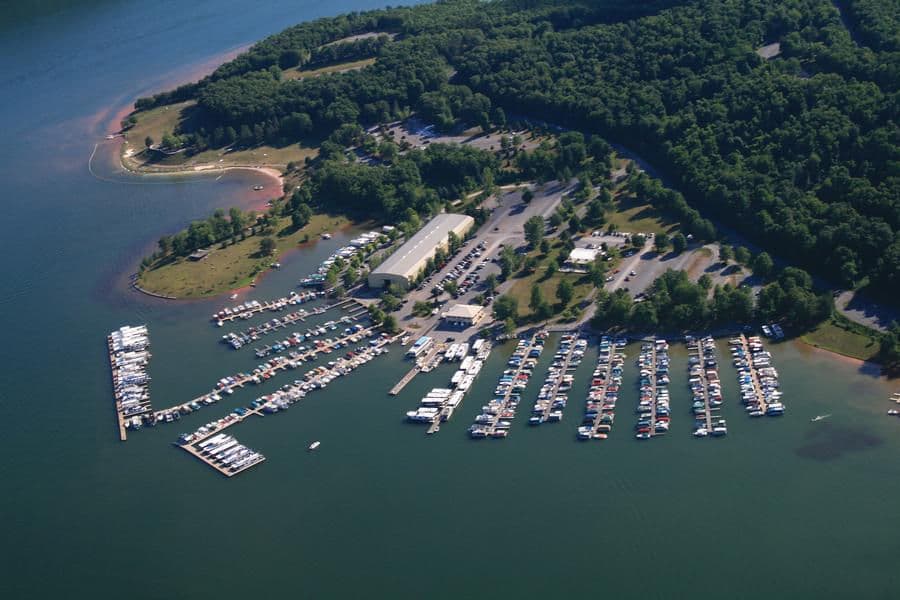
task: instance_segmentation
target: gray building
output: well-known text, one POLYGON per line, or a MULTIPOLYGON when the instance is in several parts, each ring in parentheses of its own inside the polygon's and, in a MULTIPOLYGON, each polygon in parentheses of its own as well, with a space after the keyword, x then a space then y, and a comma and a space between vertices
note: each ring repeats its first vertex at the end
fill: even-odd
POLYGON ((369 287, 380 288, 392 283, 404 290, 409 289, 430 258, 433 258, 438 248, 448 249, 448 233, 453 232, 462 239, 474 224, 474 219, 466 215, 444 213, 434 217, 386 260, 368 275, 369 287))

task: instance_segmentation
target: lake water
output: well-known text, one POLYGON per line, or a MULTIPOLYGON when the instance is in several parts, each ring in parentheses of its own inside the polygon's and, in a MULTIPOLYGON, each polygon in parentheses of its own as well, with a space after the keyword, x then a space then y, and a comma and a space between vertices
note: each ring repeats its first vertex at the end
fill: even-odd
MULTIPOLYGON (((258 176, 245 172, 216 176, 140 179, 110 173, 110 147, 101 143, 90 173, 87 160, 119 114, 135 97, 196 77, 226 53, 300 20, 375 6, 366 2, 143 2, 110 0, 20 7, 0 19, 0 131, 0 171, 3 177, 2 262, 0 266, 0 401, 2 405, 0 592, 4 598, 245 598, 249 597, 348 598, 552 598, 588 594, 651 598, 896 598, 900 519, 894 500, 900 495, 900 421, 884 417, 892 385, 858 364, 790 343, 772 347, 790 412, 782 419, 750 420, 740 413, 733 369, 722 368, 730 430, 728 439, 692 440, 684 349, 673 349, 673 427, 668 437, 641 444, 632 439, 635 368, 631 348, 618 422, 606 443, 577 443, 574 436, 595 355, 593 349, 580 368, 563 423, 530 430, 521 414, 508 440, 471 442, 464 432, 489 396, 511 348, 497 349, 453 421, 432 438, 401 420, 426 389, 447 383, 449 365, 418 378, 397 398, 385 393, 406 369, 398 348, 283 414, 249 421, 233 430, 238 439, 268 456, 267 462, 229 481, 170 445, 179 435, 288 380, 287 374, 171 425, 134 433, 124 445, 117 440, 105 343, 106 333, 125 323, 149 323, 153 345, 152 392, 156 407, 174 405, 209 389, 218 378, 256 365, 251 350, 227 351, 207 317, 226 300, 168 303, 129 291, 126 279, 154 240, 217 208, 245 202, 258 176), (827 422, 809 423, 811 415, 833 413, 827 422), (318 453, 305 452, 311 440, 323 441, 318 453)), ((280 297, 350 234, 296 252, 244 299, 280 297)), ((544 373, 540 369, 522 403, 530 406, 544 373)))

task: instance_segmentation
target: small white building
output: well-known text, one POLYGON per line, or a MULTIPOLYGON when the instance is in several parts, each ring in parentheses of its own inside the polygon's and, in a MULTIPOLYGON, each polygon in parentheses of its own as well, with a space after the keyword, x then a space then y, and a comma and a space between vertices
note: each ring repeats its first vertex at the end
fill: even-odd
POLYGON ((465 328, 477 325, 483 320, 486 314, 485 306, 473 305, 456 304, 451 306, 448 310, 442 313, 441 317, 444 323, 451 326, 465 328))
POLYGON ((586 266, 592 264, 598 256, 602 254, 602 250, 598 249, 584 248, 574 248, 571 252, 567 260, 567 262, 573 266, 586 266))

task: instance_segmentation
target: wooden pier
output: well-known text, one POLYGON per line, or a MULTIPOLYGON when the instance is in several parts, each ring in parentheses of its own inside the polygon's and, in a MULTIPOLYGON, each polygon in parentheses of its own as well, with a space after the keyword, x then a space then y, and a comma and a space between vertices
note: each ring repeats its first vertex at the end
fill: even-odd
MULTIPOLYGON (((476 360, 486 361, 492 349, 492 343, 486 340, 480 351, 478 352, 476 360)), ((442 413, 429 427, 426 432, 429 435, 436 433, 440 430, 440 424, 445 421, 442 413)), ((463 395, 456 407, 454 407, 454 411, 458 409, 465 397, 471 389, 471 386, 463 392, 463 395)), ((449 416, 446 420, 449 420, 449 416)), ((480 374, 481 371, 477 372, 480 374)))
MULTIPOLYGON (((697 363, 689 368, 689 385, 692 389, 694 402, 699 398, 704 403, 703 412, 701 413, 705 428, 707 432, 712 431, 712 410, 709 399, 708 382, 706 375, 706 369, 704 363, 704 356, 701 339, 696 339, 688 344, 688 352, 690 357, 696 357, 697 363), (695 378, 699 381, 695 390, 692 382, 695 378)), ((695 410, 695 419, 698 414, 695 410)))
MULTIPOLYGON (((138 404, 140 410, 129 412, 126 416, 123 404, 124 399, 120 394, 119 388, 121 381, 121 375, 117 361, 117 353, 114 347, 113 334, 107 336, 107 344, 108 356, 110 363, 114 402, 117 421, 117 425, 120 441, 127 441, 127 421, 130 419, 152 413, 152 407, 149 397, 149 384, 144 384, 148 397, 138 404)), ((147 351, 147 356, 148 362, 150 356, 149 351, 147 351)))
POLYGON ((519 383, 519 377, 529 366, 534 359, 529 358, 529 354, 538 346, 543 347, 543 343, 538 344, 538 339, 543 340, 547 335, 542 331, 533 335, 521 351, 521 360, 513 372, 510 384, 500 398, 496 398, 490 403, 498 405, 490 412, 481 414, 490 414, 490 420, 486 423, 477 423, 470 430, 471 437, 483 437, 502 438, 507 436, 509 428, 500 426, 501 421, 508 421, 514 418, 515 406, 510 406, 513 394, 520 394, 524 386, 519 383))
POLYGON ((435 343, 427 353, 425 357, 417 358, 416 363, 395 385, 389 392, 390 395, 395 396, 399 394, 415 377, 420 372, 428 372, 434 368, 440 361, 440 356, 446 350, 446 345, 435 343))
POLYGON ((765 414, 768 408, 768 403, 762 388, 759 378, 759 372, 753 362, 753 354, 750 348, 749 341, 746 335, 741 334, 740 339, 742 348, 748 363, 748 367, 754 392, 761 411, 765 414))
POLYGON ((293 306, 309 302, 322 297, 320 294, 310 292, 302 294, 293 294, 274 300, 257 302, 249 306, 245 305, 239 305, 233 309, 230 309, 227 315, 224 310, 213 315, 212 320, 221 326, 236 319, 248 319, 257 314, 266 311, 280 311, 289 306, 293 306))
MULTIPOLYGON (((210 467, 226 477, 230 478, 239 474, 265 461, 266 457, 260 454, 249 462, 234 470, 231 469, 230 466, 219 460, 213 455, 205 455, 203 449, 197 446, 212 436, 220 434, 225 427, 223 427, 203 438, 196 440, 188 444, 175 444, 180 448, 210 467)), ((236 423, 241 421, 239 420, 233 422, 236 423)))
POLYGON ((563 359, 562 365, 560 365, 559 375, 552 386, 546 403, 540 415, 542 423, 548 421, 549 415, 552 411, 552 407, 561 386, 569 370, 569 364, 576 348, 577 334, 571 339, 569 348, 563 359))
POLYGON ((303 354, 293 353, 286 356, 280 356, 269 359, 264 368, 255 370, 249 374, 239 374, 233 377, 232 382, 218 386, 214 389, 190 401, 171 407, 157 411, 153 414, 157 423, 166 422, 166 416, 176 412, 187 413, 194 411, 189 405, 195 402, 205 406, 207 400, 214 394, 224 393, 228 394, 239 388, 243 388, 248 383, 260 383, 273 377, 282 371, 295 368, 303 362, 307 362, 314 359, 318 354, 329 353, 338 349, 338 345, 356 338, 368 338, 374 331, 374 326, 361 331, 338 338, 329 343, 323 342, 303 354))
POLYGON ((606 439, 611 430, 615 415, 615 408, 621 384, 621 375, 625 358, 624 354, 618 352, 615 344, 610 338, 602 338, 597 361, 597 367, 592 375, 592 380, 588 395, 588 407, 593 408, 596 412, 593 418, 586 417, 583 423, 587 424, 585 429, 580 428, 578 437, 583 440, 592 439, 606 439))

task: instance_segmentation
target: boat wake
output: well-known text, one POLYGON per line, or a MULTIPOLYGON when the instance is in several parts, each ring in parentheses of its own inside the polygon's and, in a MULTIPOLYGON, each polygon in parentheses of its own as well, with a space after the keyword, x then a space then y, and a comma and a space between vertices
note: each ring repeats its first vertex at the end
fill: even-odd
POLYGON ((830 417, 832 415, 830 414, 826 414, 824 415, 818 415, 810 419, 811 422, 816 422, 824 420, 830 417))

